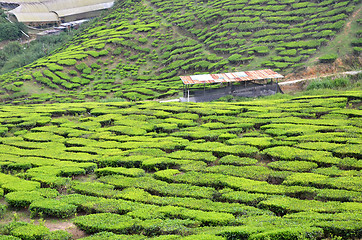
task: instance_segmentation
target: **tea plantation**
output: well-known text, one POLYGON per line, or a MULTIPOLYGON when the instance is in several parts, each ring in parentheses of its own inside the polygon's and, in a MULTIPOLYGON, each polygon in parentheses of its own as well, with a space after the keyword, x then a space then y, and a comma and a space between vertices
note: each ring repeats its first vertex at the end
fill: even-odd
POLYGON ((80 102, 111 98, 130 100, 147 100, 179 95, 182 85, 178 76, 192 74, 230 72, 270 68, 283 74, 302 70, 306 63, 332 62, 338 57, 353 56, 358 57, 361 52, 361 25, 362 14, 361 10, 362 4, 360 0, 210 0, 176 0, 172 1, 156 0, 123 0, 117 2, 114 8, 92 23, 89 28, 79 34, 65 46, 25 67, 0 76, 0 101, 7 103, 80 102), (325 50, 333 41, 336 45, 325 50))
POLYGON ((41 105, 11 106, 4 105, 0 107, 1 136, 0 155, 0 215, 5 216, 0 228, 0 239, 71 239, 71 235, 63 230, 51 231, 41 222, 66 219, 88 235, 82 240, 101 239, 183 239, 187 240, 266 239, 362 239, 362 160, 361 92, 348 91, 335 94, 227 103, 160 103, 156 102, 64 103, 41 105), (11 217, 14 211, 40 221, 41 225, 11 217))

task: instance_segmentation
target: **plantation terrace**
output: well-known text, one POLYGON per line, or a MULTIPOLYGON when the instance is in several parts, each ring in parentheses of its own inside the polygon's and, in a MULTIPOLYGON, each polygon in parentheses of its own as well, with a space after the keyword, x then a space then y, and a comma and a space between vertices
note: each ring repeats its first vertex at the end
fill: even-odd
MULTIPOLYGON (((361 79, 344 77, 318 82, 351 82, 341 89, 313 88, 304 93, 278 95, 265 98, 230 101, 211 101, 227 95, 253 97, 281 92, 278 82, 286 76, 309 73, 308 67, 316 68, 318 63, 330 62, 350 55, 359 60, 361 51, 362 0, 171 0, 119 0, 94 21, 89 21, 61 47, 36 61, 0 76, 0 240, 295 240, 313 240, 362 239, 362 102, 361 79), (183 87, 181 102, 155 100, 179 97, 183 87), (336 56, 337 47, 342 47, 336 56)), ((112 0, 0 0, 0 6, 16 9, 18 5, 55 4, 51 16, 55 22, 62 14, 68 24, 83 14, 72 15, 69 9, 106 3, 112 0)), ((331 65, 321 65, 325 69, 331 65)))
POLYGON ((183 83, 183 96, 180 100, 183 102, 203 102, 215 100, 226 95, 249 97, 255 97, 275 94, 278 92, 282 92, 278 84, 278 80, 284 78, 284 76, 270 69, 265 69, 263 70, 251 71, 227 73, 184 76, 180 76, 183 83), (204 89, 192 92, 192 96, 190 99, 190 86, 197 84, 204 84, 204 89), (206 84, 212 85, 216 83, 222 87, 219 87, 206 90, 206 84), (273 82, 274 78, 276 82, 273 82), (228 84, 225 87, 224 84, 228 84))

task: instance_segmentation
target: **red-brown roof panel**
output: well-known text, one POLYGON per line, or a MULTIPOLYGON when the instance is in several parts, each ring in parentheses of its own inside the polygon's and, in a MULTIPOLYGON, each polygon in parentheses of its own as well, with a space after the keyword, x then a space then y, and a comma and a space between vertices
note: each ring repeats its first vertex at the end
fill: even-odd
POLYGON ((270 69, 267 69, 263 70, 254 71, 238 72, 230 73, 214 74, 196 75, 186 76, 182 76, 180 77, 184 84, 201 84, 207 83, 230 82, 237 82, 244 81, 259 80, 279 78, 284 78, 284 76, 279 74, 275 72, 270 69))
POLYGON ((239 72, 230 73, 212 74, 198 75, 184 76, 180 76, 180 77, 184 84, 188 85, 191 84, 217 83, 224 82, 239 82, 243 81, 262 80, 267 79, 284 78, 284 76, 275 72, 270 69, 266 69, 262 70, 253 71, 239 72))

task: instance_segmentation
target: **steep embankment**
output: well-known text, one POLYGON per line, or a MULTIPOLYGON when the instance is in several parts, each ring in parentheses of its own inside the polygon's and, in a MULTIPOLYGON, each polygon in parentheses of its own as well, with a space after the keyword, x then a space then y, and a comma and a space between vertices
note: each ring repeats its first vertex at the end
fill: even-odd
MULTIPOLYGON (((23 102, 28 103, 52 101, 62 102, 96 100, 103 98, 121 98, 129 100, 142 100, 160 98, 179 94, 181 87, 181 82, 177 76, 186 74, 234 71, 268 68, 287 73, 305 66, 306 61, 321 53, 330 40, 340 36, 349 16, 361 8, 359 0, 341 2, 332 0, 317 1, 281 0, 277 1, 257 0, 222 1, 220 0, 191 2, 186 0, 170 1, 153 0, 135 1, 126 0, 117 3, 115 7, 67 45, 47 57, 37 61, 27 67, 0 77, 3 101, 15 103, 23 102)), ((354 52, 359 53, 360 40, 349 41, 343 54, 352 53, 352 44, 357 47, 354 52)))

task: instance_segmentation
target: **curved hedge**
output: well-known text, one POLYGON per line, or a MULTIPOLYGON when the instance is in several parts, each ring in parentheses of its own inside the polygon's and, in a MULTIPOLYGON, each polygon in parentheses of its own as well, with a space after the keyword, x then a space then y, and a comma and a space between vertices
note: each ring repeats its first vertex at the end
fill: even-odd
POLYGON ((36 200, 31 203, 29 207, 29 211, 30 211, 32 216, 38 216, 40 215, 45 216, 49 216, 61 218, 67 218, 75 215, 77 208, 75 205, 65 203, 58 200, 52 199, 43 199, 41 200, 36 200))

